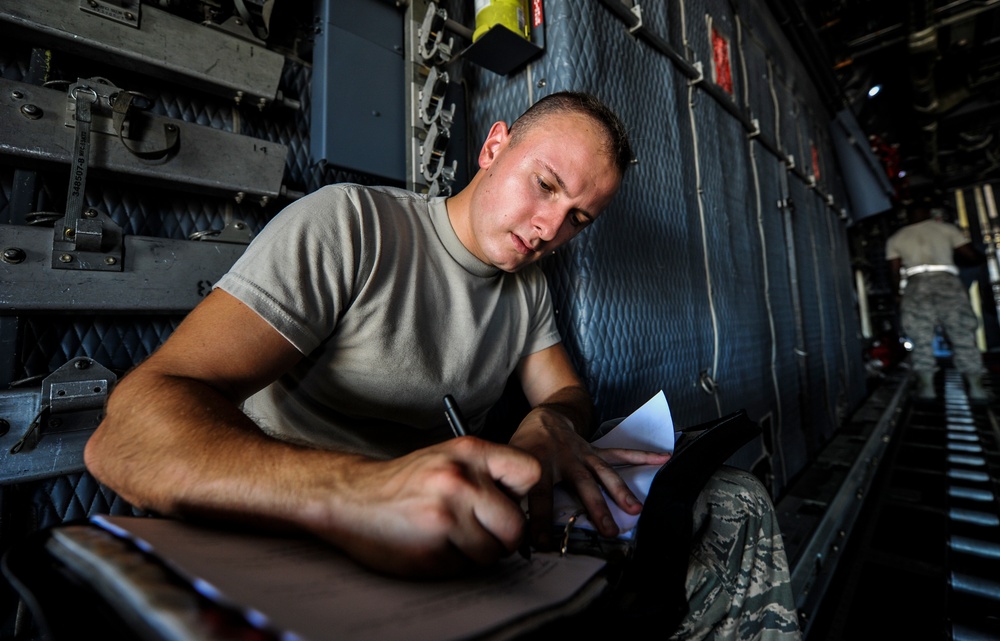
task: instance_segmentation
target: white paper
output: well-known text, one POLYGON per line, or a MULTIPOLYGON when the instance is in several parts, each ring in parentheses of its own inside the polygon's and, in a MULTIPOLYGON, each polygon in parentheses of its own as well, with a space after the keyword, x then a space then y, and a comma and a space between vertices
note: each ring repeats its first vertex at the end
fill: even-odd
POLYGON ((620 448, 646 450, 658 452, 672 452, 674 447, 674 431, 671 413, 664 393, 662 390, 627 417, 612 430, 591 444, 603 448, 620 448))
MULTIPOLYGON (((609 432, 592 443, 597 447, 637 449, 659 452, 672 452, 674 447, 674 427, 669 406, 662 390, 626 418, 609 432)), ((640 502, 644 502, 656 473, 660 465, 636 465, 618 467, 619 474, 640 502)), ((554 492, 554 522, 564 526, 582 507, 576 495, 557 485, 554 492)), ((631 515, 620 509, 605 493, 605 499, 620 531, 619 538, 631 538, 640 515, 631 515)), ((573 526, 587 529, 596 529, 586 516, 579 516, 573 526)))

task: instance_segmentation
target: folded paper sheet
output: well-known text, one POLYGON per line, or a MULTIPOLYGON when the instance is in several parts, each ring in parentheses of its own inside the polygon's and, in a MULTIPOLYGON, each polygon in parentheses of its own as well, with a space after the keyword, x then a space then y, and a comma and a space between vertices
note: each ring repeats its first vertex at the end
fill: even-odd
MULTIPOLYGON (((674 448, 674 426, 670 410, 662 389, 642 406, 605 434, 591 443, 599 448, 619 448, 638 449, 659 452, 672 452, 674 448)), ((655 475, 661 465, 636 465, 618 467, 620 475, 639 500, 644 503, 655 475)), ((554 496, 554 507, 555 523, 563 527, 582 507, 575 494, 565 488, 557 486, 554 496)), ((619 508, 610 498, 604 495, 621 533, 618 538, 628 539, 632 537, 640 515, 630 515, 619 508)), ((579 516, 574 523, 575 527, 594 530, 593 526, 585 516, 579 516)))

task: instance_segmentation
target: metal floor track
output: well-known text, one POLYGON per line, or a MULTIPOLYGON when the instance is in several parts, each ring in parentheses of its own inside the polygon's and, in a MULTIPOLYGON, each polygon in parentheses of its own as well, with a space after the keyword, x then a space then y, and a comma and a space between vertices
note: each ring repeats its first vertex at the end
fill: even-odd
MULTIPOLYGON (((885 410, 880 420, 859 420, 863 429, 855 438, 869 447, 856 462, 872 472, 869 484, 844 474, 833 497, 854 497, 855 519, 825 517, 805 543, 797 544, 793 529, 790 553, 794 575, 807 576, 812 583, 805 585, 802 612, 807 641, 902 638, 971 641, 1000 640, 1000 429, 997 422, 998 403, 971 405, 960 373, 947 367, 936 374, 937 401, 916 402, 908 375, 887 382, 899 392, 889 404, 875 394, 868 413, 885 410), (825 533, 836 541, 821 549, 810 543, 825 533), (873 443, 885 444, 881 458, 873 454, 873 443)), ((794 492, 799 498, 811 491, 822 497, 822 483, 805 479, 794 492)), ((1000 397, 1000 377, 994 375, 985 381, 995 398, 1000 397)), ((783 501, 778 510, 784 520, 795 525, 790 505, 783 501)))

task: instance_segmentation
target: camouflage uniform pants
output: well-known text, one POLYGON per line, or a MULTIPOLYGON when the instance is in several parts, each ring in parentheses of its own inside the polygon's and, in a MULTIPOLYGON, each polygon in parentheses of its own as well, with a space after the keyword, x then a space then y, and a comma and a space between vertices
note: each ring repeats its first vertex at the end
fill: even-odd
POLYGON ((790 583, 790 570, 774 508, 766 488, 749 472, 725 466, 715 473, 697 499, 693 511, 695 539, 688 569, 686 587, 690 611, 671 638, 686 641, 697 639, 728 640, 796 641, 801 638, 794 595, 790 583))
POLYGON ((968 293, 959 277, 946 273, 926 273, 909 278, 903 293, 901 308, 901 324, 913 344, 912 363, 914 371, 934 372, 937 368, 933 345, 936 326, 941 326, 952 345, 954 366, 963 374, 981 374, 983 369, 981 353, 976 343, 975 334, 978 327, 978 320, 971 306, 968 293))

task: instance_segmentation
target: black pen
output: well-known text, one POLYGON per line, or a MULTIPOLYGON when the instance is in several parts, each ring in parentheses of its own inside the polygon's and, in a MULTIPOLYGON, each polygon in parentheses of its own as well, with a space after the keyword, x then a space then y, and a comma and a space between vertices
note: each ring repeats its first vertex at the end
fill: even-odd
MULTIPOLYGON (((443 399, 446 418, 456 438, 467 435, 466 423, 457 403, 451 394, 446 394, 443 399)), ((525 559, 530 560, 530 546, 526 538, 519 548, 520 555, 525 559)))
POLYGON ((464 418, 453 396, 447 393, 443 398, 446 418, 455 436, 460 437, 468 434, 464 418))

